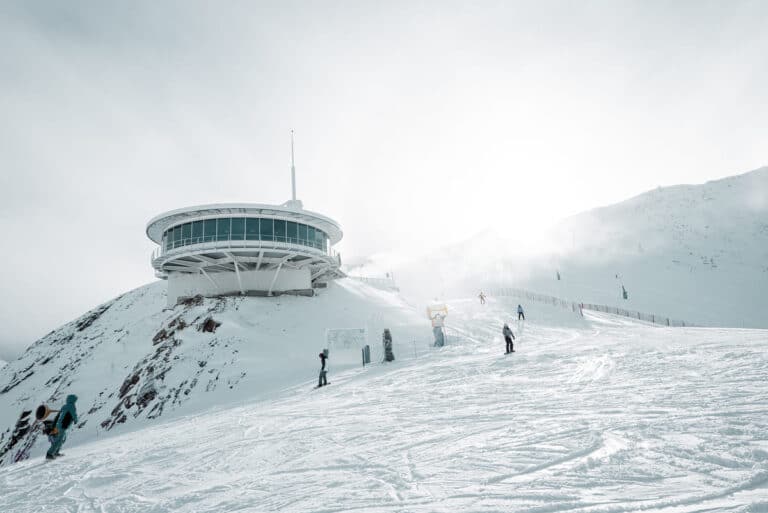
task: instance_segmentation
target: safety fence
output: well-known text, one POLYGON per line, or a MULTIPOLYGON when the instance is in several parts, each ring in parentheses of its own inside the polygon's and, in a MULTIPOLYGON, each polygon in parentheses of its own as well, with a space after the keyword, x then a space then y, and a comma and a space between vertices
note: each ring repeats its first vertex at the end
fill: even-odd
POLYGON ((583 303, 581 308, 589 310, 613 314, 653 323, 658 325, 674 327, 691 327, 695 324, 684 321, 671 318, 663 315, 651 314, 628 310, 612 306, 583 303))
POLYGON ((546 304, 570 310, 581 315, 581 309, 580 304, 575 302, 566 300, 552 296, 537 293, 522 289, 514 288, 498 288, 496 289, 489 289, 490 295, 497 296, 502 296, 513 297, 546 304))
POLYGON ((384 290, 393 291, 397 292, 399 289, 396 284, 393 278, 378 278, 359 276, 349 276, 349 278, 365 283, 377 288, 384 290))
POLYGON ((492 295, 501 296, 513 297, 546 304, 568 309, 583 315, 582 310, 588 310, 602 312, 626 317, 652 323, 657 325, 675 327, 694 327, 698 325, 685 321, 671 318, 667 316, 655 314, 650 314, 611 306, 588 303, 579 303, 562 299, 557 297, 532 292, 524 289, 512 288, 499 288, 495 289, 489 289, 492 295))

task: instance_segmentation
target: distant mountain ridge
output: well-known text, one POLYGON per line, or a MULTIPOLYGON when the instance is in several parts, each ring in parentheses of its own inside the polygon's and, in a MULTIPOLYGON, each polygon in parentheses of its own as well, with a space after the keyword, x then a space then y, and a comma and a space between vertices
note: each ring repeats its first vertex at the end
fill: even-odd
POLYGON ((541 270, 523 281, 524 285, 549 293, 556 293, 583 301, 613 304, 632 309, 663 313, 701 324, 740 327, 768 327, 768 309, 763 295, 768 288, 768 167, 700 185, 682 185, 655 189, 620 203, 579 214, 563 221, 554 232, 561 243, 561 251, 544 260, 551 268, 543 274, 541 270), (629 292, 629 298, 625 301, 621 296, 622 285, 629 292), (557 270, 562 280, 555 279, 557 270))
POLYGON ((621 202, 587 211, 565 219, 535 241, 514 233, 485 232, 462 243, 445 247, 431 254, 396 265, 374 262, 361 271, 371 273, 385 269, 393 270, 405 295, 476 296, 481 289, 505 286, 517 287, 576 301, 609 305, 650 313, 656 313, 696 324, 733 327, 768 327, 768 235, 768 166, 747 173, 696 185, 678 185, 653 189, 621 202), (622 298, 622 286, 628 291, 628 299, 622 298), (540 243, 547 249, 532 249, 540 243))

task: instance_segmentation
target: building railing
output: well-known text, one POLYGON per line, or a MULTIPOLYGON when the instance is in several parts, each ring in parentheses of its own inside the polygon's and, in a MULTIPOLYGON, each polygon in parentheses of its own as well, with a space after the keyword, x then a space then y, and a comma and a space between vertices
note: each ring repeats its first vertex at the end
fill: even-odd
POLYGON ((165 252, 182 247, 208 243, 219 243, 230 242, 243 243, 252 242, 280 242, 305 246, 320 250, 326 252, 325 244, 305 239, 283 236, 272 236, 272 239, 266 239, 262 238, 256 239, 219 239, 213 236, 204 236, 184 238, 177 240, 165 241, 165 252))
POLYGON ((626 317, 652 323, 663 326, 678 327, 696 327, 697 325, 689 322, 675 319, 665 316, 624 309, 612 306, 570 301, 552 296, 532 292, 524 289, 512 288, 503 288, 489 289, 490 294, 497 296, 506 296, 519 298, 560 307, 565 309, 569 309, 582 315, 582 310, 589 310, 607 313, 626 317))
POLYGON ((258 249, 275 249, 288 250, 295 249, 295 245, 304 248, 309 248, 320 252, 325 256, 329 257, 336 261, 337 266, 341 266, 341 258, 339 253, 331 248, 327 250, 324 248, 292 241, 300 239, 293 239, 284 237, 292 242, 283 241, 253 240, 233 240, 229 239, 203 242, 196 242, 192 244, 182 245, 178 245, 170 249, 166 249, 160 246, 156 247, 151 254, 151 262, 154 262, 158 258, 176 253, 182 253, 182 249, 198 251, 208 249, 215 250, 258 249), (294 248, 287 245, 292 244, 294 248))

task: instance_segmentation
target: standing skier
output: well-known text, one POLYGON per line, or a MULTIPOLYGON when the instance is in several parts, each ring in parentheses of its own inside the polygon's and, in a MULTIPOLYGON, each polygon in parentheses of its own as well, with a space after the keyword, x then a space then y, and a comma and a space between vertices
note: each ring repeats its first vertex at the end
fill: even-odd
POLYGON ((396 360, 393 353, 392 342, 392 337, 389 328, 385 329, 384 330, 382 339, 385 356, 385 361, 390 362, 396 360))
POLYGON ((513 341, 515 338, 513 333, 507 324, 505 322, 502 332, 506 342, 506 354, 510 354, 508 353, 514 352, 513 341))
POLYGON ((518 318, 518 320, 523 319, 521 320, 525 320, 525 317, 523 309, 521 305, 519 304, 517 308, 518 318))
POLYGON ((327 350, 324 350, 318 355, 321 360, 321 369, 319 375, 318 388, 328 384, 327 379, 326 360, 328 357, 327 350))
POLYGON ((77 395, 71 394, 67 396, 65 405, 60 410, 54 422, 54 428, 49 438, 51 445, 46 454, 46 459, 51 460, 61 455, 60 450, 66 439, 67 430, 74 424, 78 422, 78 419, 75 404, 77 400, 77 395))
POLYGON ((479 297, 480 301, 480 304, 483 305, 486 303, 486 298, 485 294, 481 291, 478 297, 479 297))

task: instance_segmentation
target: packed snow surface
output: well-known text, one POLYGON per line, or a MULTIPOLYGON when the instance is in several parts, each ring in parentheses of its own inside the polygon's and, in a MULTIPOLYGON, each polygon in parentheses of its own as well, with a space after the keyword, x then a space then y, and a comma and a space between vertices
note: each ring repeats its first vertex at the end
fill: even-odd
POLYGON ((374 360, 380 353, 382 329, 390 327, 395 337, 395 349, 419 339, 423 347, 432 336, 427 318, 396 295, 350 279, 337 280, 313 297, 280 296, 272 298, 246 297, 199 298, 166 309, 165 283, 159 282, 140 287, 96 308, 38 340, 23 355, 0 370, 0 467, 13 462, 21 447, 31 444, 30 457, 42 456, 47 448, 43 438, 31 440, 40 430, 34 430, 19 443, 11 443, 20 413, 33 410, 43 402, 55 410, 70 392, 78 395, 79 427, 69 434, 69 444, 83 444, 109 433, 138 429, 144 424, 156 424, 158 419, 199 413, 211 407, 249 403, 317 374, 320 350, 330 347, 329 367, 333 370, 357 367, 362 359, 359 347, 344 348, 329 344, 326 329, 366 329, 374 360))
POLYGON ((512 321, 517 302, 491 299, 484 307, 469 299, 450 302, 450 344, 441 350, 415 347, 416 358, 330 374, 330 387, 314 390, 310 379, 250 404, 181 418, 79 445, 65 446, 65 457, 48 464, 39 458, 0 469, 0 512, 65 511, 69 512, 398 511, 626 512, 766 512, 768 503, 768 331, 710 328, 658 328, 611 316, 589 314, 585 321, 569 312, 527 306, 525 323, 512 321), (517 336, 516 353, 504 356, 500 325, 507 320, 517 336))

